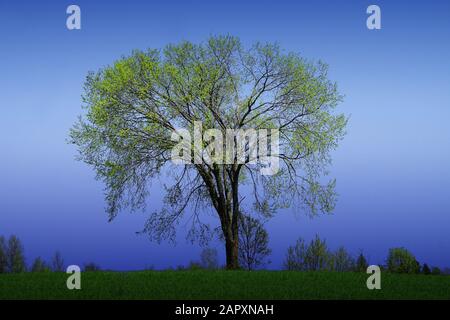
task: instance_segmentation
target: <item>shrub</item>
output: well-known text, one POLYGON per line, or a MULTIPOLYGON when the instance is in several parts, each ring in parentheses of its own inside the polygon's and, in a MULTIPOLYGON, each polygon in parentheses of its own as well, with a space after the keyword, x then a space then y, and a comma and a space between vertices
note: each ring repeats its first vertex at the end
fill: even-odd
POLYGON ((325 240, 321 240, 317 234, 315 238, 311 242, 306 252, 306 257, 305 261, 307 270, 312 271, 316 271, 325 270, 330 266, 331 255, 329 251, 325 240))
POLYGON ((341 247, 331 255, 330 264, 330 269, 334 271, 343 272, 350 271, 354 270, 355 266, 355 262, 353 257, 348 253, 344 247, 341 247))
POLYGON ((284 263, 284 268, 288 270, 307 271, 329 270, 330 268, 331 255, 327 247, 325 240, 321 240, 317 234, 315 239, 311 241, 309 245, 306 245, 303 239, 299 238, 294 246, 290 246, 287 251, 286 257, 284 263))
POLYGON ((434 275, 440 275, 441 273, 441 272, 440 268, 436 267, 433 267, 431 271, 431 274, 434 275))
POLYGON ((425 263, 422 268, 422 272, 424 275, 428 275, 431 274, 431 271, 428 265, 425 263))
POLYGON ((416 259, 415 259, 414 255, 404 248, 391 248, 388 255, 387 262, 388 271, 395 273, 406 273, 411 274, 420 272, 420 266, 416 259))
POLYGON ((284 268, 287 270, 294 271, 292 270, 298 271, 302 271, 306 269, 305 262, 306 251, 306 247, 305 243, 303 239, 299 238, 296 242, 296 244, 292 246, 289 246, 287 252, 286 257, 284 263, 284 268))
POLYGON ((202 250, 200 258, 201 262, 200 263, 202 268, 207 269, 218 269, 219 265, 218 260, 218 254, 216 249, 212 248, 206 248, 202 250))
POLYGON ((191 261, 188 266, 187 269, 193 271, 198 270, 202 270, 202 267, 200 263, 193 261, 191 261))
POLYGON ((59 251, 56 251, 54 257, 53 255, 52 263, 52 267, 53 271, 58 272, 63 272, 64 270, 64 261, 59 251))
POLYGON ((40 258, 42 257, 37 257, 34 261, 31 268, 31 272, 50 272, 51 270, 50 268, 43 259, 40 258))
POLYGON ((368 267, 368 263, 366 258, 365 257, 362 252, 361 252, 358 257, 356 261, 355 270, 355 271, 360 272, 366 272, 368 267))
POLYGON ((101 271, 101 270, 100 266, 94 263, 95 262, 91 262, 84 265, 84 271, 87 272, 101 271))
POLYGON ((5 239, 3 236, 0 236, 0 275, 1 273, 5 273, 8 271, 7 254, 7 247, 5 239))

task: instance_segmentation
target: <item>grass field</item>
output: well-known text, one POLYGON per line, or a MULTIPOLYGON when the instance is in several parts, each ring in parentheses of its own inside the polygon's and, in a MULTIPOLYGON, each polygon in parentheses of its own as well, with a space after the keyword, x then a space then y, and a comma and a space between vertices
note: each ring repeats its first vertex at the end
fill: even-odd
POLYGON ((303 272, 269 271, 246 272, 242 271, 160 271, 122 272, 87 272, 81 274, 81 290, 67 290, 66 285, 67 274, 63 273, 44 273, 0 274, 0 299, 450 299, 450 276, 399 275, 383 273, 381 279, 381 290, 368 290, 366 286, 367 275, 363 273, 303 272))

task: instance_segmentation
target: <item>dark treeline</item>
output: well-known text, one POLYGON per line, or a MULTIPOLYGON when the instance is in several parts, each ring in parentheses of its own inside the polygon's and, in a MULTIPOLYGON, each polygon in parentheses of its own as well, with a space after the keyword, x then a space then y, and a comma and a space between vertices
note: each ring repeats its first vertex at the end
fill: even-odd
MULTIPOLYGON (((56 251, 52 258, 50 264, 40 257, 37 257, 28 268, 24 252, 24 248, 19 238, 15 235, 11 235, 8 240, 4 236, 0 236, 0 273, 12 273, 35 272, 63 272, 67 269, 60 251, 56 251)), ((93 263, 87 263, 84 267, 84 271, 97 271, 101 268, 94 263, 93 263)))
MULTIPOLYGON (((283 269, 290 271, 324 271, 347 272, 366 272, 369 265, 368 260, 362 251, 356 257, 352 255, 342 246, 334 251, 330 250, 326 242, 317 235, 308 244, 300 237, 294 245, 288 247, 283 265, 283 269)), ((23 245, 17 236, 11 235, 8 240, 0 235, 0 273, 45 272, 65 272, 65 264, 61 254, 57 251, 52 258, 50 264, 38 256, 28 268, 25 258, 23 245)), ((404 248, 390 248, 385 263, 378 266, 384 271, 395 273, 432 275, 450 274, 448 267, 442 271, 437 267, 430 266, 426 263, 421 265, 410 251, 404 248)), ((268 247, 268 236, 260 225, 254 224, 254 228, 259 235, 260 241, 256 241, 252 250, 243 249, 239 261, 242 269, 249 270, 261 269, 266 263, 271 251, 268 247)), ((178 266, 176 270, 190 270, 203 269, 214 270, 226 268, 219 265, 218 254, 217 250, 213 248, 205 248, 201 252, 199 261, 191 261, 188 266, 178 266)), ((84 265, 84 271, 100 271, 101 267, 91 262, 84 265)), ((249 239, 251 235, 246 234, 249 239)))
MULTIPOLYGON (((285 270, 302 271, 338 271, 343 272, 347 271, 366 272, 369 263, 362 251, 356 258, 349 253, 344 247, 340 247, 335 251, 330 250, 325 240, 320 239, 317 234, 315 238, 307 244, 303 239, 299 238, 296 243, 288 248, 283 266, 285 270)), ((422 266, 410 251, 402 247, 399 248, 391 248, 388 253, 385 264, 381 265, 377 264, 382 270, 394 273, 417 274, 421 273, 426 274, 438 275, 442 273, 450 274, 448 267, 443 272, 437 267, 430 267, 425 262, 422 266)))

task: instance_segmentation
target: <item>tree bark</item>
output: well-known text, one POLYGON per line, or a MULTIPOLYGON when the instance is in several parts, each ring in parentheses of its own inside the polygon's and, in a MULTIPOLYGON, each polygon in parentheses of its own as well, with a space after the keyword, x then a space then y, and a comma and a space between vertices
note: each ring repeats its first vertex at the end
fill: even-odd
POLYGON ((237 170, 230 176, 231 186, 231 201, 232 205, 230 209, 229 220, 229 224, 225 235, 226 243, 226 251, 227 269, 231 269, 231 270, 239 268, 238 256, 239 248, 239 242, 238 233, 239 223, 238 223, 240 212, 239 206, 238 185, 238 180, 239 170, 237 170))
POLYGON ((238 259, 238 242, 236 238, 236 240, 226 239, 225 243, 226 251, 226 268, 229 270, 234 270, 239 268, 238 259))
POLYGON ((198 165, 198 169, 207 187, 212 200, 212 204, 216 210, 219 217, 223 234, 225 240, 226 264, 227 269, 239 269, 238 254, 239 250, 238 227, 238 221, 240 213, 239 204, 238 183, 239 171, 240 167, 233 168, 234 170, 225 172, 223 168, 217 167, 208 172, 204 167, 198 165))

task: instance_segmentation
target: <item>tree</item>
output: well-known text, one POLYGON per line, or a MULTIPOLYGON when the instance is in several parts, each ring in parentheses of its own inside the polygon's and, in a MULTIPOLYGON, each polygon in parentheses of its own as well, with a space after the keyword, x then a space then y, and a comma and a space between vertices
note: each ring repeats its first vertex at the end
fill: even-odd
POLYGON ((358 272, 366 272, 368 267, 368 265, 367 260, 362 252, 361 252, 358 257, 356 261, 356 263, 355 270, 358 272))
POLYGON ((90 262, 84 265, 84 271, 87 272, 101 271, 101 267, 95 263, 94 262, 90 262))
POLYGON ((302 271, 306 270, 305 258, 306 254, 306 247, 305 243, 303 239, 299 238, 294 246, 289 246, 287 252, 285 260, 283 264, 286 270, 295 271, 302 271))
POLYGON ((311 242, 306 251, 306 255, 305 259, 306 269, 310 271, 317 271, 326 270, 329 268, 331 257, 331 255, 329 251, 325 240, 321 240, 317 234, 315 238, 311 242))
POLYGON ((18 237, 14 235, 11 235, 8 242, 7 251, 7 261, 8 271, 12 273, 21 273, 26 271, 26 266, 23 247, 18 237))
POLYGON ((63 272, 64 270, 64 261, 59 251, 56 251, 54 257, 53 255, 52 263, 52 267, 53 271, 58 272, 63 272))
POLYGON ((218 257, 217 250, 213 248, 206 248, 202 250, 201 255, 201 261, 200 263, 203 268, 208 269, 218 269, 219 265, 218 261, 218 257))
POLYGON ((307 246, 303 239, 299 238, 294 246, 289 246, 284 264, 285 269, 289 270, 304 271, 317 271, 330 270, 331 264, 331 254, 328 249, 325 240, 321 240, 317 234, 315 238, 307 246))
POLYGON ((49 272, 50 270, 50 268, 41 257, 37 257, 34 261, 31 268, 31 272, 49 272))
POLYGON ((407 273, 411 274, 414 273, 418 273, 420 269, 420 265, 415 258, 414 255, 404 248, 390 248, 387 260, 387 265, 388 271, 395 273, 407 273))
POLYGON ((197 270, 201 270, 202 268, 202 266, 200 262, 194 261, 190 261, 188 265, 187 269, 193 271, 197 270))
POLYGON ((330 160, 330 154, 343 136, 347 119, 344 115, 335 113, 335 108, 342 98, 335 83, 328 80, 326 64, 319 62, 311 62, 294 53, 284 53, 277 45, 258 43, 249 48, 244 48, 238 39, 230 36, 217 36, 201 44, 186 42, 176 45, 169 45, 163 50, 137 51, 96 72, 88 73, 83 100, 87 113, 71 130, 70 141, 79 147, 80 159, 93 167, 106 186, 107 211, 111 221, 126 205, 132 210, 144 207, 149 183, 165 172, 170 172, 172 179, 167 179, 164 204, 161 209, 150 214, 143 231, 153 240, 175 239, 175 227, 183 215, 188 212, 192 215, 193 229, 189 234, 199 238, 208 236, 210 228, 201 218, 202 209, 209 208, 216 214, 225 240, 226 264, 229 269, 238 268, 238 232, 241 207, 247 203, 266 216, 271 216, 281 207, 294 206, 312 216, 333 211, 336 199, 335 180, 323 183, 330 160), (241 185, 250 185, 251 197, 243 197, 241 185), (214 134, 206 135, 213 128, 214 134), (255 155, 254 150, 264 154, 255 155))
POLYGON ((425 275, 427 275, 431 274, 431 271, 429 267, 425 262, 422 269, 422 273, 425 275))
POLYGON ((331 270, 341 272, 354 270, 355 266, 355 262, 352 256, 348 253, 344 247, 340 247, 337 251, 332 254, 330 259, 331 265, 331 270))
POLYGON ((271 249, 268 247, 269 237, 261 222, 250 216, 245 214, 241 214, 239 224, 239 242, 240 246, 239 255, 239 266, 248 270, 253 270, 265 264, 269 255, 271 254, 271 249))
POLYGON ((5 273, 8 271, 7 256, 7 247, 5 239, 3 236, 0 236, 0 275, 1 273, 5 273))

